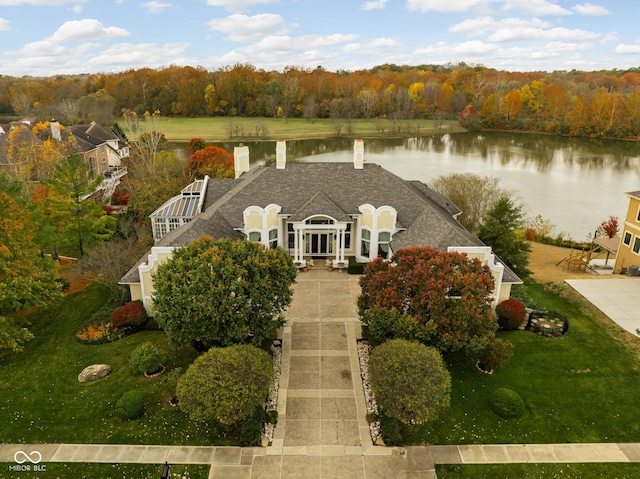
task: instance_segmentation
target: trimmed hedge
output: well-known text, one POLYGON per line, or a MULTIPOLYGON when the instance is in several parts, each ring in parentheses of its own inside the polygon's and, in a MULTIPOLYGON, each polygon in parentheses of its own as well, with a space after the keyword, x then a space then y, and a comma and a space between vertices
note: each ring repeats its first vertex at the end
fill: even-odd
POLYGON ((114 309, 110 316, 110 322, 116 327, 126 327, 139 328, 147 319, 147 314, 142 302, 143 301, 138 300, 136 301, 131 301, 114 309))
POLYGON ((499 338, 494 338, 480 355, 479 362, 480 367, 485 371, 492 371, 507 364, 513 353, 513 349, 514 347, 512 343, 506 340, 499 338))
POLYGON ((156 347, 152 342, 144 342, 131 353, 129 360, 130 367, 136 372, 141 374, 145 373, 150 374, 158 372, 162 367, 166 360, 166 356, 165 352, 156 347))
POLYGON ((527 315, 525 306, 521 301, 514 299, 509 299, 500 303, 496 308, 496 313, 498 317, 498 322, 501 329, 506 330, 515 330, 522 326, 525 322, 527 315))
POLYGON ((397 446, 400 444, 401 440, 400 424, 397 418, 392 417, 382 414, 380 417, 380 431, 381 437, 384 442, 386 446, 397 446))
POLYGON ((145 404, 143 393, 137 390, 131 390, 124 393, 116 403, 115 408, 115 415, 124 420, 132 420, 140 417, 144 414, 145 404))
POLYGON ((517 392, 507 388, 497 388, 492 394, 490 400, 491 408, 495 414, 503 418, 513 418, 520 417, 524 414, 525 406, 524 401, 520 395, 517 392))

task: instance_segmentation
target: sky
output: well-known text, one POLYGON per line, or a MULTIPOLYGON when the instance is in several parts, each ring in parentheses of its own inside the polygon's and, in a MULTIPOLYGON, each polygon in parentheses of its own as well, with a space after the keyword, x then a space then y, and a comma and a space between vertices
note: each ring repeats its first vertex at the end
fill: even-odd
POLYGON ((202 67, 210 71, 240 63, 249 63, 260 69, 280 71, 289 66, 312 69, 321 66, 329 71, 367 69, 386 63, 405 65, 464 63, 509 71, 530 71, 626 69, 640 66, 640 3, 636 0, 597 0, 581 2, 560 0, 137 0, 0 0, 0 74, 14 76, 48 76, 89 73, 107 73, 147 67, 157 69, 172 65, 202 67))

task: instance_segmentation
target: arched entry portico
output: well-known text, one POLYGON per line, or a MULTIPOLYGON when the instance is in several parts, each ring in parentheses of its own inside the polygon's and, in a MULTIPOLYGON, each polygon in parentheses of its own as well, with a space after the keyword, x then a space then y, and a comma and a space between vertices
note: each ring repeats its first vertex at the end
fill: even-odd
POLYGON ((351 223, 338 221, 330 216, 316 215, 299 222, 288 222, 289 240, 289 247, 293 247, 294 262, 302 265, 306 264, 306 258, 323 258, 330 259, 335 266, 341 266, 346 264, 344 251, 351 248, 351 223), (293 245, 290 244, 293 238, 293 245))

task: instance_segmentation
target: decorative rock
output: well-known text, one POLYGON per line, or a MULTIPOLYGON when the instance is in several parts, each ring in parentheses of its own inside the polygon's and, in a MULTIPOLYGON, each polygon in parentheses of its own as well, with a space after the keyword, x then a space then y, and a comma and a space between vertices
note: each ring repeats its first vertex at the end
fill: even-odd
POLYGON ((90 366, 89 366, 82 370, 78 377, 78 381, 82 383, 99 379, 108 375, 111 371, 111 366, 107 364, 95 364, 90 366))

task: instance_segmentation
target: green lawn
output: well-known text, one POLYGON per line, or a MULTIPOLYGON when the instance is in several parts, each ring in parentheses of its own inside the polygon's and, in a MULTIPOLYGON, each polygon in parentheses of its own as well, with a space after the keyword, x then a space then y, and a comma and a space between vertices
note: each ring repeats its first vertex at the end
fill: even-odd
MULTIPOLYGON (((432 120, 404 120, 395 122, 395 131, 393 120, 385 120, 385 132, 378 132, 375 120, 351 120, 350 125, 346 120, 316 119, 309 121, 297 118, 288 120, 275 118, 233 118, 212 117, 196 118, 166 117, 158 128, 164 133, 167 140, 176 142, 185 141, 198 137, 210 142, 232 139, 262 139, 266 140, 285 139, 299 139, 338 136, 336 128, 337 123, 341 124, 341 136, 354 137, 403 137, 457 131, 464 131, 456 121, 436 122, 432 120)), ((135 139, 138 134, 127 131, 128 139, 135 139)))
POLYGON ((168 352, 167 371, 179 367, 186 368, 197 354, 191 348, 175 352, 168 347, 163 331, 141 332, 111 343, 100 345, 85 345, 76 341, 74 333, 100 308, 108 301, 108 293, 102 288, 95 285, 63 298, 54 308, 31 315, 36 339, 26 344, 24 352, 19 353, 3 352, 0 356, 0 443, 119 443, 142 444, 226 445, 237 443, 236 437, 226 437, 228 432, 199 425, 189 420, 182 412, 167 403, 174 390, 167 383, 167 373, 155 379, 148 379, 133 373, 128 364, 129 355, 136 346, 146 341, 151 341, 168 352), (146 413, 142 418, 131 421, 121 421, 113 415, 114 404, 123 393, 132 389, 142 390, 146 400, 146 413), (105 378, 90 383, 79 383, 76 378, 83 368, 94 363, 109 363, 113 372, 105 378))
POLYGON ((527 331, 517 331, 500 334, 515 344, 513 357, 507 366, 490 375, 477 372, 469 359, 458 357, 448 358, 452 381, 452 406, 446 415, 432 424, 416 426, 404 429, 406 444, 539 443, 570 442, 640 442, 640 424, 636 418, 640 380, 640 372, 635 351, 612 335, 613 327, 607 328, 594 318, 592 310, 587 314, 583 308, 584 300, 564 298, 555 292, 545 291, 542 286, 532 283, 526 287, 538 308, 552 309, 568 315, 570 322, 569 332, 561 338, 544 338, 527 331), (526 411, 523 417, 516 419, 501 419, 489 409, 489 394, 498 387, 508 387, 518 392, 525 401, 526 411))
POLYGON ((640 477, 640 464, 634 463, 609 463, 607 464, 520 464, 498 465, 445 465, 436 467, 438 479, 552 479, 632 479, 640 477))
MULTIPOLYGON (((37 479, 60 478, 87 479, 125 479, 129 478, 142 479, 159 479, 163 469, 163 465, 119 464, 68 463, 49 463, 43 464, 46 470, 39 473, 31 471, 30 473, 20 472, 13 472, 9 470, 10 465, 15 467, 15 463, 0 463, 0 476, 4 479, 37 479)), ((210 465, 171 465, 171 477, 190 479, 208 479, 210 465)))

